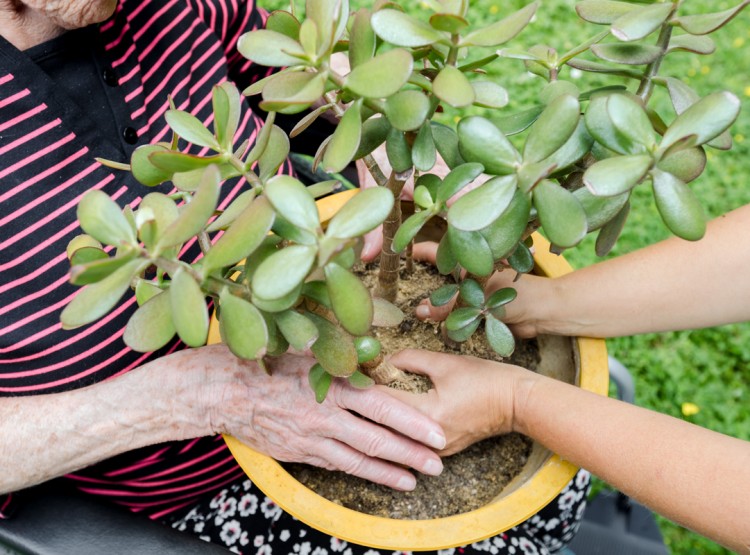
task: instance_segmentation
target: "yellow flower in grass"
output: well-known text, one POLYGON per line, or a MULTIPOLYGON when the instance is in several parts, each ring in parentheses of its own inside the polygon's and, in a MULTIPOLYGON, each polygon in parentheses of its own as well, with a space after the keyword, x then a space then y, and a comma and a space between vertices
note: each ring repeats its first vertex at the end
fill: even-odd
POLYGON ((744 90, 744 92, 745 96, 749 96, 750 98, 750 86, 746 86, 744 90))
POLYGON ((692 402, 684 402, 681 406, 681 411, 684 417, 688 417, 696 415, 700 412, 700 407, 692 402))
POLYGON ((746 40, 742 37, 738 37, 734 39, 732 44, 734 48, 739 48, 743 46, 746 40))
POLYGON ((490 14, 497 14, 499 11, 499 7, 496 5, 492 5, 489 9, 490 14))

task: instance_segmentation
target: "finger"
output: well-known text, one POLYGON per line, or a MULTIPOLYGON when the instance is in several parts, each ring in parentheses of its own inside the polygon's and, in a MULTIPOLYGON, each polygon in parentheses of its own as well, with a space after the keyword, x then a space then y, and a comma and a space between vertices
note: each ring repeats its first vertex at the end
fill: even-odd
POLYGON ((400 402, 375 388, 363 389, 358 389, 348 386, 342 386, 334 389, 334 400, 340 407, 351 410, 376 423, 388 427, 405 436, 434 449, 442 449, 445 444, 445 435, 440 425, 413 408, 400 402))
POLYGON ((433 306, 428 299, 424 299, 415 309, 415 314, 419 320, 432 320, 436 322, 440 322, 445 320, 453 309, 456 297, 454 297, 448 304, 437 307, 433 306))
POLYGON ((349 413, 345 413, 337 418, 336 425, 330 437, 338 440, 364 455, 415 469, 425 474, 434 476, 440 474, 443 469, 442 461, 432 450, 417 442, 395 433, 387 428, 380 426, 349 413))
POLYGON ((369 262, 375 259, 381 252, 383 244, 383 235, 382 226, 378 226, 377 228, 367 233, 364 237, 364 246, 361 255, 361 259, 366 262, 369 262))
POLYGON ((435 378, 444 373, 449 372, 465 364, 468 357, 464 356, 418 349, 404 349, 389 358, 389 362, 398 368, 406 371, 425 375, 431 378, 435 378))
POLYGON ((411 472, 397 465, 375 458, 369 457, 345 444, 333 439, 325 439, 316 443, 313 454, 314 458, 306 462, 313 465, 334 470, 339 470, 375 483, 381 484, 402 491, 412 491, 416 485, 416 479, 411 472))
POLYGON ((435 263, 438 244, 434 242, 420 242, 414 244, 413 251, 413 258, 416 260, 428 262, 433 264, 435 263))

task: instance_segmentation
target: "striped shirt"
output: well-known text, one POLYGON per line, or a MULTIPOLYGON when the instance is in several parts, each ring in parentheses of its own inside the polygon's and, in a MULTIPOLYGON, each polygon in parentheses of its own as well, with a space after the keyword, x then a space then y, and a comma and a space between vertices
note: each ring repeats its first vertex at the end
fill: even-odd
MULTIPOLYGON (((131 295, 96 323, 73 331, 62 331, 59 320, 60 312, 79 290, 68 283, 67 242, 81 232, 76 219, 76 206, 82 194, 92 188, 103 190, 123 206, 137 206, 143 196, 153 190, 136 183, 127 172, 115 172, 95 162, 95 156, 126 162, 137 145, 167 140, 172 136, 163 118, 171 95, 177 108, 191 112, 208 126, 212 122, 211 86, 231 78, 242 88, 261 77, 266 68, 255 68, 235 50, 238 36, 263 24, 263 14, 248 0, 120 0, 114 16, 97 27, 92 53, 120 133, 117 137, 103 136, 101 127, 27 56, 0 37, 0 395, 13 396, 62 392, 113 378, 162 355, 184 347, 176 339, 157 353, 136 353, 125 346, 122 339, 124 327, 136 306, 131 295)), ((149 447, 114 458, 69 476, 83 490, 109 498, 156 519, 194 503, 197 498, 243 476, 220 437, 210 437, 149 447)), ((237 138, 254 138, 260 119, 245 105, 237 138)), ((226 206, 245 184, 237 180, 224 183, 220 208, 226 206)), ((186 244, 187 257, 199 255, 195 244, 186 244)), ((173 191, 169 183, 156 189, 168 193, 173 191)), ((202 154, 199 148, 191 147, 191 153, 202 154)), ((0 497, 0 509, 8 502, 0 497)))

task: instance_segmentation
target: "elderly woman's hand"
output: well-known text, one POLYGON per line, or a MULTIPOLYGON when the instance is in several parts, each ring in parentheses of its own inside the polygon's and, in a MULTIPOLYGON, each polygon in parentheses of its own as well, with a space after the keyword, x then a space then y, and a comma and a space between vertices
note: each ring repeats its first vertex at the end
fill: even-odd
POLYGON ((269 360, 269 376, 254 363, 238 360, 222 344, 194 350, 193 357, 200 357, 206 365, 205 377, 211 423, 214 432, 228 433, 256 449, 281 461, 306 463, 333 470, 341 470, 368 480, 402 490, 412 490, 416 479, 405 467, 413 468, 427 474, 436 475, 442 471, 442 463, 433 450, 444 448, 445 437, 440 426, 415 409, 389 396, 379 388, 355 389, 344 380, 334 380, 324 403, 318 405, 308 382, 308 371, 315 361, 309 357, 289 354, 269 360))

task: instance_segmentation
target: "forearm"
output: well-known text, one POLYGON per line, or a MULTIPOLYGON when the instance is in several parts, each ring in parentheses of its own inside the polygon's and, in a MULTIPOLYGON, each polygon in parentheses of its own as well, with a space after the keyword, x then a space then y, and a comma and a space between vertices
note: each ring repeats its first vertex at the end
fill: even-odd
POLYGON ((0 398, 0 435, 3 447, 0 451, 0 491, 5 492, 20 489, 81 468, 129 450, 147 445, 208 434, 208 415, 201 415, 196 389, 188 386, 199 381, 200 368, 196 366, 169 368, 166 361, 176 364, 174 358, 159 360, 120 377, 85 388, 65 393, 27 397, 0 398))
MULTIPOLYGON (((626 255, 600 263, 552 280, 525 278, 518 283, 519 298, 525 305, 525 315, 539 333, 608 337, 650 332, 707 327, 750 319, 750 280, 745 278, 750 272, 750 204, 710 222, 706 236, 700 241, 690 242, 674 238, 626 255)), ((511 317, 514 309, 511 303, 508 308, 511 317)))
POLYGON ((538 441, 564 458, 589 470, 609 483, 665 516, 740 552, 750 553, 750 508, 745 494, 750 484, 750 443, 745 442, 692 425, 680 420, 590 393, 548 378, 534 376, 527 379, 516 398, 514 428, 538 441))

